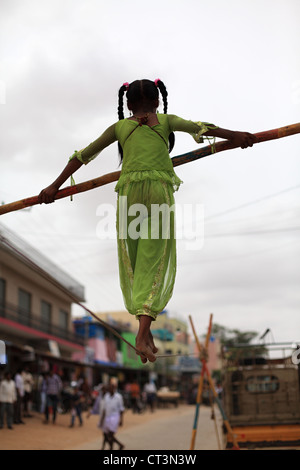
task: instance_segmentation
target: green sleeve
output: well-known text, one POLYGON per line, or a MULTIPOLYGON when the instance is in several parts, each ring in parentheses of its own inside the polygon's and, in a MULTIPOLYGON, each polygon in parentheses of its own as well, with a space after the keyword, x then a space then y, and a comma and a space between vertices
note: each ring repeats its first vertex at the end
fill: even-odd
POLYGON ((173 132, 179 131, 189 133, 194 139, 198 143, 202 143, 203 139, 202 135, 210 129, 218 127, 212 124, 204 122, 199 122, 201 121, 195 122, 190 120, 186 120, 175 115, 168 115, 168 119, 169 123, 170 131, 173 132))
POLYGON ((97 157, 102 150, 117 140, 115 132, 116 123, 106 129, 100 137, 86 147, 79 151, 75 151, 73 155, 69 159, 77 158, 81 162, 85 164, 89 163, 92 160, 97 157))

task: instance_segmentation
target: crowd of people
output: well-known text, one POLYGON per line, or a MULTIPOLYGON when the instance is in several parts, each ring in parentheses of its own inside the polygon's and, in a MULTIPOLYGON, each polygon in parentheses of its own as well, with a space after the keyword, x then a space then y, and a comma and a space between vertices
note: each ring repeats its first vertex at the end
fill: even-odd
POLYGON ((124 386, 124 396, 126 399, 127 407, 132 409, 132 413, 142 413, 148 406, 151 412, 154 411, 157 394, 157 388, 154 381, 150 379, 142 388, 139 384, 137 380, 133 380, 124 386))
POLYGON ((32 401, 32 393, 34 382, 32 374, 30 372, 28 366, 23 369, 19 367, 13 379, 11 372, 6 371, 0 383, 0 429, 4 427, 5 416, 8 429, 13 429, 13 424, 25 424, 22 418, 32 417, 31 411, 32 401))
POLYGON ((74 427, 78 420, 79 427, 83 425, 82 411, 87 411, 86 418, 93 414, 99 415, 98 427, 102 430, 103 437, 102 448, 108 446, 111 450, 116 444, 121 450, 125 447, 116 437, 116 432, 123 422, 123 414, 126 409, 131 409, 133 413, 143 413, 149 406, 150 412, 154 411, 157 391, 155 383, 151 380, 143 386, 139 385, 138 381, 132 380, 123 386, 121 392, 118 388, 117 379, 111 378, 108 383, 100 385, 94 389, 90 388, 85 379, 81 379, 65 388, 60 376, 53 370, 41 374, 36 382, 27 366, 19 369, 13 376, 9 371, 4 373, 0 382, 0 430, 6 425, 8 429, 13 430, 15 425, 26 424, 26 418, 32 418, 34 411, 39 413, 43 418, 43 424, 51 423, 55 425, 58 413, 70 413, 70 428, 74 427), (36 386, 38 391, 38 401, 34 392, 36 386))
MULTIPOLYGON (((58 371, 52 370, 33 377, 29 369, 26 365, 23 369, 19 368, 13 376, 8 370, 0 378, 0 430, 6 425, 9 430, 14 429, 14 425, 26 424, 26 419, 38 414, 44 424, 56 424, 57 414, 65 414, 70 416, 69 427, 83 426, 84 420, 93 415, 98 415, 98 426, 103 435, 102 449, 113 450, 115 445, 120 450, 124 448, 124 444, 119 441, 116 436, 119 426, 122 426, 124 411, 128 410, 133 413, 141 414, 148 410, 153 413, 155 409, 159 405, 156 383, 151 378, 146 384, 141 384, 135 377, 127 382, 118 383, 116 378, 112 377, 106 382, 90 388, 86 379, 81 377, 74 382, 63 382, 58 371)), ((222 395, 222 390, 219 386, 217 395, 222 395)), ((203 396, 203 403, 206 403, 205 390, 203 396)))
POLYGON ((58 411, 62 413, 71 412, 71 427, 74 422, 74 411, 79 416, 82 424, 80 409, 84 406, 88 408, 90 401, 90 390, 85 380, 81 380, 76 383, 76 387, 71 386, 66 389, 59 375, 53 369, 48 372, 43 373, 38 377, 37 384, 28 366, 18 369, 14 376, 10 371, 6 371, 0 379, 0 430, 6 424, 8 429, 12 430, 14 425, 25 424, 25 418, 29 418, 33 417, 33 411, 37 411, 44 416, 43 424, 47 424, 51 420, 55 425, 58 411))

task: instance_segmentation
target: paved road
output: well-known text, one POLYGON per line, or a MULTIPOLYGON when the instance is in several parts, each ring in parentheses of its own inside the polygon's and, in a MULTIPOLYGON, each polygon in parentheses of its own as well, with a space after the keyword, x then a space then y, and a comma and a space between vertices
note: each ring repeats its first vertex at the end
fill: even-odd
MULTIPOLYGON (((128 429, 119 428, 118 435, 118 439, 125 444, 125 450, 189 450, 190 446, 195 412, 195 407, 192 406, 187 408, 170 410, 170 415, 163 417, 159 417, 159 410, 156 411, 157 419, 147 423, 140 423, 128 429)), ((211 411, 209 407, 201 406, 199 416, 195 450, 217 450, 219 449, 214 420, 211 419, 211 411)), ((99 438, 75 449, 90 450, 98 450, 100 442, 99 438)), ((219 439, 222 443, 221 426, 221 421, 219 415, 216 409, 216 415, 219 439)))

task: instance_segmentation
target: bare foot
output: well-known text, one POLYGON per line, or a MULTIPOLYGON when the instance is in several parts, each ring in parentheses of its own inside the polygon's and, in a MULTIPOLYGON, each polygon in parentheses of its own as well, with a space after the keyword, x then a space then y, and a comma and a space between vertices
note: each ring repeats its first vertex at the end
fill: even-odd
POLYGON ((138 333, 136 339, 136 348, 143 354, 140 355, 142 363, 146 363, 148 359, 151 362, 155 362, 156 358, 155 354, 158 350, 154 343, 153 337, 150 328, 152 318, 147 316, 140 316, 140 325, 138 333))

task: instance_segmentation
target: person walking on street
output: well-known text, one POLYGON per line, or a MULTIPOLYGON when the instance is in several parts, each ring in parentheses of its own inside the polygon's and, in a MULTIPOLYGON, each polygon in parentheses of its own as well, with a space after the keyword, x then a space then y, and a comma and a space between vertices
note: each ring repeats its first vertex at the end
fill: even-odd
POLYGON ((113 444, 115 443, 119 446, 119 450, 124 449, 124 445, 116 439, 115 435, 118 429, 118 427, 123 425, 123 417, 124 407, 122 395, 117 392, 117 387, 114 382, 110 382, 108 389, 109 390, 104 397, 100 404, 100 424, 101 428, 106 435, 110 446, 110 450, 113 450, 113 444))
MULTIPOLYGON (((92 407, 88 412, 86 416, 88 418, 92 415, 99 415, 100 413, 100 408, 101 402, 104 398, 104 397, 108 390, 108 387, 104 384, 99 387, 99 393, 92 407)), ((103 438, 102 447, 101 451, 105 449, 105 444, 108 443, 109 445, 109 442, 107 433, 103 432, 103 438)), ((98 427, 101 428, 101 415, 100 417, 98 427)))
POLYGON ((156 400, 157 390, 156 386, 153 380, 149 380, 149 382, 145 384, 144 389, 145 394, 146 392, 146 398, 147 406, 148 404, 152 413, 154 410, 154 405, 156 400))
POLYGON ((83 423, 81 414, 82 412, 82 401, 84 400, 84 396, 82 392, 80 392, 78 387, 75 387, 73 394, 71 398, 71 422, 70 427, 74 427, 75 421, 75 420, 76 415, 78 417, 80 426, 82 426, 83 423))
POLYGON ((78 387, 79 391, 82 392, 83 397, 82 404, 84 407, 84 409, 87 409, 91 403, 92 399, 91 394, 92 396, 92 392, 91 387, 90 387, 86 378, 83 378, 79 386, 78 387))
POLYGON ((40 396, 40 413, 45 413, 46 404, 47 400, 47 383, 48 373, 45 372, 40 375, 38 382, 38 388, 40 396))
POLYGON ((137 381, 135 380, 133 380, 130 385, 131 404, 133 413, 141 413, 140 398, 140 387, 137 381))
POLYGON ((22 368, 19 368, 15 376, 15 382, 17 398, 15 403, 14 416, 14 423, 17 424, 25 424, 22 419, 22 406, 24 395, 24 382, 22 376, 22 368))
POLYGON ((33 377, 30 371, 28 366, 26 366, 24 371, 23 369, 22 374, 22 376, 24 384, 24 395, 23 399, 24 407, 24 417, 32 417, 32 415, 30 414, 32 402, 32 393, 34 382, 33 377))
POLYGON ((10 372, 6 372, 3 379, 0 384, 0 429, 2 429, 4 424, 4 417, 6 413, 6 417, 7 425, 8 429, 13 429, 12 425, 13 421, 13 404, 16 402, 17 398, 15 382, 12 379, 10 372))
POLYGON ((49 421, 49 412, 51 407, 53 415, 52 420, 53 424, 55 424, 56 420, 58 402, 60 393, 62 389, 62 382, 59 376, 55 374, 53 370, 51 370, 47 379, 47 401, 45 411, 45 419, 44 423, 47 424, 49 421))

